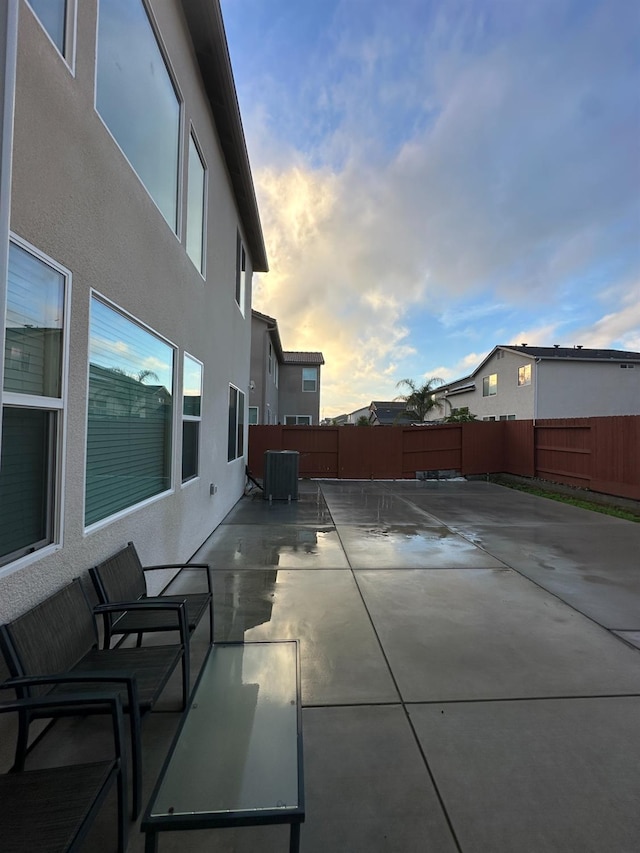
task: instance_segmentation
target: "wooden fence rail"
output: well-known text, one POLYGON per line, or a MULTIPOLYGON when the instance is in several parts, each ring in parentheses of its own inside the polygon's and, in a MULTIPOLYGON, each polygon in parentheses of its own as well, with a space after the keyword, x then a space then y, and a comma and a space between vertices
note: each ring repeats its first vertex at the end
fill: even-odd
POLYGON ((381 479, 413 479, 421 472, 455 471, 463 475, 509 473, 577 486, 617 496, 640 500, 640 416, 527 421, 479 422, 419 427, 283 426, 250 426, 249 431, 249 467, 254 475, 262 477, 265 450, 295 450, 300 453, 299 472, 302 478, 381 479))

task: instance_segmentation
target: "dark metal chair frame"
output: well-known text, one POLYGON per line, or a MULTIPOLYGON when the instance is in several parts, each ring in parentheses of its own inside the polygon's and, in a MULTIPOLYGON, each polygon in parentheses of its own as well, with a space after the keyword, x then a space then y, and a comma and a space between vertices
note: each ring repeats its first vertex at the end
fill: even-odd
MULTIPOLYGON (((118 804, 117 843, 118 853, 125 853, 128 839, 128 825, 126 817, 127 776, 122 704, 118 694, 92 693, 69 693, 0 702, 0 714, 12 713, 56 717, 83 714, 111 714, 115 752, 112 758, 91 763, 68 765, 38 770, 13 770, 0 777, 0 806, 3 816, 0 826, 0 849, 5 853, 31 853, 34 849, 46 853, 73 853, 80 850, 93 821, 112 787, 116 783, 118 804)), ((0 685, 0 689, 16 689, 16 684, 11 679, 0 685)), ((29 679, 20 679, 19 691, 25 688, 29 679)))
MULTIPOLYGON (((151 602, 184 601, 188 628, 191 635, 205 612, 209 609, 209 624, 210 644, 214 641, 213 587, 211 569, 207 563, 184 563, 143 566, 133 542, 129 542, 127 546, 89 571, 99 601, 104 605, 124 604, 130 602, 151 602), (146 573, 161 570, 175 570, 179 572, 192 569, 206 571, 208 592, 194 594, 147 596, 146 573)), ((103 613, 104 648, 109 648, 113 635, 137 634, 137 645, 141 646, 143 634, 147 632, 158 632, 176 629, 175 622, 171 624, 170 614, 135 609, 128 604, 119 611, 113 609, 103 613)))
MULTIPOLYGON (((12 622, 0 627, 0 643, 13 678, 12 683, 22 700, 43 693, 58 698, 71 689, 77 692, 118 691, 130 720, 131 746, 133 773, 132 794, 134 819, 138 816, 141 806, 142 764, 141 753, 141 716, 151 710, 179 661, 183 660, 182 704, 185 709, 189 693, 189 650, 185 608, 182 602, 137 602, 131 607, 171 611, 185 641, 179 645, 99 650, 95 619, 80 580, 75 580, 12 622)), ((14 769, 22 770, 29 748, 29 728, 32 720, 50 716, 35 709, 20 712, 14 769)), ((102 612, 110 609, 110 604, 96 608, 102 612)))

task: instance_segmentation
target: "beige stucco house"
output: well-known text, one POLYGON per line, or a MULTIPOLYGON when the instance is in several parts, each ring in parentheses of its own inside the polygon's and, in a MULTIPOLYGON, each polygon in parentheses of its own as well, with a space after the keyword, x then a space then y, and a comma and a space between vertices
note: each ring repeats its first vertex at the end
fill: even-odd
POLYGON ((2 277, 0 305, 5 302, 2 461, 0 483, 0 621, 10 619, 133 539, 146 563, 183 561, 192 555, 240 497, 244 488, 251 335, 251 284, 253 271, 267 271, 267 260, 221 14, 219 0, 72 0, 62 3, 11 1, 0 22, 3 103, 2 146, 3 188, 11 171, 10 221, 3 234, 8 275, 2 277), (18 21, 5 17, 10 6, 18 21))
POLYGON ((589 417, 640 414, 640 353, 607 349, 592 349, 581 347, 539 347, 523 345, 496 346, 471 375, 439 387, 436 396, 444 408, 432 411, 431 420, 439 419, 465 406, 480 420, 497 420, 589 417))

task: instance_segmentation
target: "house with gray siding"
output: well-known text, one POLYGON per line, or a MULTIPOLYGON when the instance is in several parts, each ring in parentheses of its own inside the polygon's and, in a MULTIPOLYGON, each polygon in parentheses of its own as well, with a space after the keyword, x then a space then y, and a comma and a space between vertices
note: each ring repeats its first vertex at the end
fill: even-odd
POLYGON ((305 352, 283 351, 277 322, 273 317, 252 310, 251 370, 249 404, 249 423, 255 424, 318 425, 320 421, 321 366, 325 364, 322 352, 305 352))
POLYGON ((9 620, 134 539, 144 563, 185 561, 193 554, 241 496, 244 488, 251 342, 251 284, 254 271, 267 271, 267 260, 219 2, 215 0, 72 0, 63 3, 11 1, 0 22, 3 104, 1 138, 3 192, 10 185, 10 219, 2 235, 7 271, 0 288, 3 317, 2 457, 0 479, 0 621, 9 620), (19 15, 6 24, 8 7, 19 15))
POLYGON ((480 420, 538 419, 591 417, 640 414, 640 353, 608 349, 593 349, 581 347, 538 347, 521 344, 495 347, 471 375, 439 387, 436 396, 445 408, 440 412, 433 412, 430 419, 436 420, 466 406, 480 420))

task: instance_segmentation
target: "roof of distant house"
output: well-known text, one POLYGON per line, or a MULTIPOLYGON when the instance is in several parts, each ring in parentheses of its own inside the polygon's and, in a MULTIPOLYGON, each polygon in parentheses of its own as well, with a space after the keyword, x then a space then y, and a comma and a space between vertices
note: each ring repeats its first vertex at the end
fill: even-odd
POLYGON ((522 344, 520 345, 502 345, 495 348, 516 351, 535 358, 552 359, 613 361, 640 361, 640 352, 606 349, 585 348, 581 346, 569 347, 554 346, 550 347, 539 347, 522 344))
POLYGON ((307 352, 285 351, 283 353, 283 363, 288 364, 299 364, 322 365, 325 363, 322 352, 307 352))
POLYGON ((381 424, 410 423, 415 421, 416 417, 415 413, 408 413, 406 410, 406 403, 403 401, 372 401, 369 408, 376 415, 377 419, 381 424))

